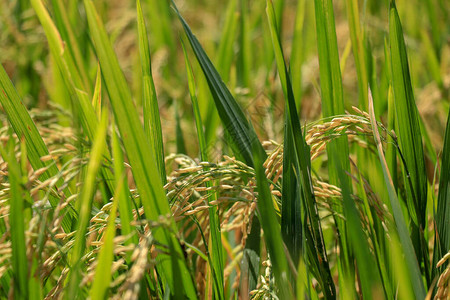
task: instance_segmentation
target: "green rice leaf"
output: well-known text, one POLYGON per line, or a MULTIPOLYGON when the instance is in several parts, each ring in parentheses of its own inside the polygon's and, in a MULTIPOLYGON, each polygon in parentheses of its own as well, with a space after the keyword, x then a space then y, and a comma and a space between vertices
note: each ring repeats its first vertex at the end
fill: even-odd
POLYGON ((311 224, 311 232, 314 243, 313 244, 318 262, 318 267, 321 277, 320 279, 324 293, 328 297, 332 297, 336 294, 328 263, 320 220, 318 213, 312 184, 311 173, 310 151, 304 139, 297 111, 289 74, 284 60, 284 56, 278 34, 276 22, 275 12, 273 7, 272 0, 267 0, 267 6, 266 10, 268 18, 275 56, 281 83, 285 98, 289 124, 292 129, 292 133, 297 159, 293 166, 294 170, 300 170, 299 178, 300 176, 301 189, 303 193, 308 214, 311 224), (294 165, 298 162, 298 166, 294 165))
POLYGON ((181 123, 182 123, 179 111, 179 106, 178 101, 175 101, 174 104, 175 125, 176 139, 176 152, 180 154, 187 154, 186 145, 183 133, 183 131, 181 123))
POLYGON ((365 111, 367 110, 368 86, 368 75, 365 56, 366 52, 364 42, 364 33, 360 25, 358 2, 357 0, 346 0, 347 14, 349 24, 350 34, 353 52, 355 59, 355 63, 357 75, 358 82, 359 96, 359 107, 365 111))
POLYGON ((101 117, 102 97, 101 99, 102 94, 101 77, 101 70, 100 65, 98 65, 95 85, 93 97, 92 101, 92 105, 97 116, 97 117, 99 121, 101 117))
MULTIPOLYGON (((314 0, 316 24, 317 44, 319 59, 319 65, 320 85, 322 104, 322 113, 323 117, 332 117, 346 113, 344 107, 343 90, 340 66, 335 23, 333 5, 331 0, 314 0)), ((352 194, 352 187, 348 174, 350 174, 349 150, 347 137, 344 135, 331 141, 327 145, 328 171, 330 183, 347 190, 352 194), (338 172, 343 167, 343 172, 346 176, 340 178, 338 172)), ((355 276, 353 254, 350 250, 347 223, 338 218, 334 218, 340 233, 339 245, 340 249, 339 263, 342 268, 342 272, 339 272, 340 282, 344 282, 352 287, 344 290, 355 290, 354 284, 354 280, 346 280, 355 276)), ((333 210, 338 213, 345 213, 339 206, 333 206, 333 210)))
POLYGON ((289 117, 286 113, 285 119, 286 118, 284 135, 283 154, 283 174, 282 197, 281 228, 283 239, 292 257, 294 264, 298 264, 302 250, 302 238, 304 238, 302 233, 302 213, 301 204, 304 199, 302 199, 303 194, 301 188, 300 181, 298 177, 300 173, 299 164, 297 160, 293 137, 291 124, 289 121, 289 117))
MULTIPOLYGON (((48 166, 48 169, 39 177, 43 181, 57 175, 59 171, 54 161, 42 162, 40 158, 49 155, 49 152, 36 126, 28 113, 17 92, 5 71, 2 65, 0 67, 0 86, 1 90, 0 97, 0 102, 7 115, 9 121, 17 136, 24 139, 29 161, 34 170, 37 170, 48 166)), ((71 219, 71 215, 74 215, 74 211, 72 211, 64 217, 62 225, 66 232, 70 231, 72 222, 71 219)), ((51 196, 49 200, 53 208, 58 204, 57 199, 51 196)), ((68 197, 71 193, 67 188, 64 191, 68 197)), ((61 185, 62 183, 62 179, 56 184, 61 185)))
MULTIPOLYGON (((41 0, 32 0, 31 3, 44 29, 48 41, 51 54, 54 59, 63 78, 68 92, 71 96, 74 119, 74 127, 77 128, 79 121, 85 133, 91 142, 93 141, 99 121, 91 101, 97 98, 96 94, 91 100, 84 87, 84 81, 76 65, 75 60, 65 46, 65 42, 62 40, 60 35, 45 7, 41 0)), ((112 194, 114 190, 113 176, 108 168, 102 168, 102 175, 112 194)), ((98 93, 101 93, 101 86, 97 83, 98 93)), ((110 156, 108 152, 105 152, 106 159, 109 160, 110 156)))
MULTIPOLYGON (((369 92, 369 113, 374 139, 377 144, 378 155, 381 164, 386 185, 388 190, 389 198, 395 222, 396 230, 398 233, 402 249, 404 253, 407 268, 416 299, 424 299, 426 294, 424 286, 422 281, 422 277, 414 248, 411 240, 409 234, 404 216, 396 193, 383 150, 374 111, 372 98, 369 92)), ((404 274, 398 274, 398 276, 404 276, 404 274)), ((394 262, 398 264, 402 262, 394 262)), ((394 230, 393 233, 397 233, 394 230)))
MULTIPOLYGON (((91 299, 96 300, 106 299, 111 280, 111 270, 114 254, 114 244, 113 240, 115 236, 116 228, 116 222, 117 208, 124 183, 124 178, 125 172, 120 174, 116 174, 116 181, 118 184, 115 190, 115 194, 113 198, 113 203, 109 214, 107 227, 103 239, 103 241, 98 258, 98 263, 95 271, 95 275, 90 293, 91 299)), ((120 220, 124 222, 127 220, 120 220)))
MULTIPOLYGON (((214 277, 215 287, 215 298, 220 299, 224 299, 223 290, 224 285, 222 244, 221 239, 220 225, 216 207, 209 207, 209 219, 211 231, 210 239, 211 243, 209 252, 211 253, 212 264, 211 269, 214 277)), ((205 136, 203 129, 203 125, 200 114, 197 100, 195 83, 191 65, 189 61, 187 53, 184 44, 182 44, 188 78, 189 91, 194 112, 194 116, 200 148, 201 158, 202 161, 209 161, 207 152, 205 136)), ((212 201, 218 199, 215 192, 208 197, 208 201, 212 201)), ((211 181, 206 181, 206 188, 211 188, 213 185, 211 181)))
MULTIPOLYGON (((115 191, 115 199, 117 196, 118 200, 119 211, 121 223, 121 234, 127 236, 132 233, 136 233, 135 230, 132 226, 131 223, 133 219, 132 206, 132 198, 129 191, 129 188, 126 176, 124 178, 121 174, 125 174, 124 167, 124 159, 121 147, 119 138, 117 134, 114 129, 111 141, 111 145, 113 157, 113 165, 115 177, 115 186, 123 186, 120 193, 115 191)), ((137 234, 135 234, 124 244, 129 244, 134 243, 136 246, 139 242, 137 234)), ((112 121, 112 128, 116 128, 114 120, 112 121)), ((127 258, 129 260, 130 258, 130 254, 127 258)))
POLYGON ((246 88, 250 88, 250 73, 252 61, 252 47, 250 29, 250 11, 249 7, 250 5, 248 1, 240 1, 239 4, 240 17, 239 21, 240 21, 238 32, 239 32, 238 43, 237 63, 236 66, 237 70, 236 74, 237 80, 237 85, 246 88))
POLYGON ((266 157, 260 151, 258 143, 254 143, 253 154, 254 159, 258 193, 258 206, 259 218, 264 232, 266 247, 267 247, 270 259, 272 265, 279 290, 280 299, 293 299, 293 287, 289 279, 289 275, 290 271, 288 267, 288 262, 284 248, 284 244, 282 238, 279 224, 273 204, 273 197, 270 190, 263 165, 266 157))
MULTIPOLYGON (((177 9, 174 3, 173 4, 176 12, 182 24, 188 39, 200 65, 204 73, 212 94, 220 117, 224 127, 229 134, 234 147, 234 152, 237 157, 243 157, 244 162, 249 166, 253 166, 251 146, 252 142, 250 136, 256 136, 256 134, 253 135, 253 130, 250 126, 242 110, 222 80, 219 74, 197 39, 193 34, 190 28, 177 9)), ((258 141, 261 149, 262 145, 258 141)))
MULTIPOLYGON (((0 85, 1 89, 0 98, 1 104, 7 115, 9 121, 17 136, 22 138, 23 137, 26 143, 28 157, 33 169, 37 170, 45 167, 46 163, 42 162, 40 158, 49 154, 48 150, 37 128, 9 78, 3 66, 0 66, 0 85)), ((52 160, 47 164, 51 164, 48 170, 41 175, 42 180, 50 178, 58 173, 58 169, 52 160)))
POLYGON ((237 4, 237 0, 229 1, 225 15, 225 22, 223 26, 222 33, 219 45, 217 51, 217 67, 218 71, 222 78, 225 83, 229 80, 230 71, 234 55, 233 47, 238 32, 237 28, 240 15, 236 12, 237 4))
POLYGON ((425 228, 425 220, 427 196, 427 181, 424 160, 423 146, 418 113, 414 98, 411 82, 406 47, 403 37, 403 30, 396 7, 394 2, 391 2, 389 25, 389 34, 393 89, 395 102, 397 132, 399 142, 400 150, 405 159, 406 167, 404 174, 405 183, 412 181, 412 188, 406 183, 408 209, 414 222, 423 229, 425 228))
MULTIPOLYGON (((30 200, 30 196, 25 194, 29 192, 24 189, 26 182, 24 182, 23 171, 24 171, 15 156, 15 146, 14 140, 11 136, 8 149, 0 147, 0 153, 3 158, 8 164, 8 177, 10 186, 9 195, 9 203, 10 207, 9 216, 9 221, 11 229, 11 239, 13 282, 13 295, 15 299, 28 299, 29 295, 28 280, 28 261, 26 253, 25 224, 26 217, 24 213, 25 199, 30 200)), ((21 141, 22 161, 26 160, 26 143, 21 141)))
POLYGON ((144 0, 143 3, 147 3, 148 7, 146 11, 148 14, 148 19, 150 22, 151 34, 155 41, 156 48, 167 47, 171 52, 175 50, 176 41, 174 35, 172 28, 172 22, 170 12, 170 0, 144 0))
POLYGON ((197 98, 196 92, 196 88, 194 76, 192 69, 184 43, 181 41, 186 66, 186 70, 188 79, 188 86, 189 92, 194 114, 194 119, 196 126, 198 140, 199 144, 201 159, 203 161, 208 161, 207 149, 205 136, 204 129, 197 98))
MULTIPOLYGON (((384 295, 382 289, 380 275, 377 269, 372 267, 377 264, 369 249, 370 247, 365 234, 362 229, 361 221, 353 199, 351 197, 347 184, 342 184, 342 192, 344 212, 346 219, 349 236, 349 242, 354 252, 356 260, 359 276, 361 282, 362 294, 365 299, 378 299, 384 295)), ((342 164, 341 166, 337 165, 339 178, 346 178, 342 164)), ((336 162, 342 162, 336 156, 336 162)))
POLYGON ((61 37, 66 43, 65 47, 70 53, 75 63, 74 66, 79 74, 80 82, 84 91, 86 91, 90 96, 92 92, 87 69, 85 63, 85 62, 79 42, 75 35, 75 33, 69 20, 69 16, 67 14, 67 10, 65 4, 63 0, 52 0, 53 7, 54 13, 53 15, 55 19, 58 30, 61 33, 61 37))
MULTIPOLYGON (((157 170, 156 154, 150 144, 139 121, 138 113, 132 101, 131 94, 102 22, 97 14, 92 1, 86 0, 84 2, 87 15, 91 37, 103 71, 103 77, 110 97, 111 105, 132 170, 144 209, 146 218, 157 222, 161 215, 166 216, 170 229, 176 232, 176 226, 170 214, 170 208, 162 184, 161 176, 153 170, 157 170)), ((171 252, 170 259, 163 259, 165 255, 159 255, 164 277, 167 279, 172 293, 184 294, 189 298, 193 299, 197 298, 192 278, 188 272, 180 245, 168 228, 162 227, 154 232, 155 239, 164 245, 168 246, 171 252)))
MULTIPOLYGON (((235 55, 234 50, 235 42, 239 32, 238 27, 241 15, 236 11, 237 5, 237 0, 232 0, 228 3, 225 15, 225 22, 222 29, 222 33, 215 58, 217 69, 224 83, 228 83, 230 78, 230 74, 232 70, 232 65, 235 55)), ((207 84, 198 87, 204 87, 203 90, 208 91, 204 97, 207 107, 207 114, 204 119, 206 141, 210 145, 217 142, 217 129, 221 121, 216 109, 214 101, 209 101, 210 98, 207 84)), ((200 80, 199 76, 196 80, 200 80)))
POLYGON ((92 203, 95 191, 97 174, 100 168, 102 162, 103 154, 106 148, 106 134, 108 122, 108 113, 105 109, 102 114, 102 119, 97 130, 96 136, 90 153, 90 157, 85 177, 79 198, 78 207, 79 219, 75 236, 75 240, 70 259, 70 272, 68 277, 66 295, 70 299, 75 299, 81 296, 80 293, 79 286, 81 279, 81 274, 83 263, 81 259, 85 251, 87 227, 91 218, 92 203))
POLYGON ((305 20, 306 0, 300 0, 297 4, 296 18, 292 46, 291 58, 289 64, 289 69, 291 76, 291 80, 293 88, 294 97, 296 101, 297 110, 300 111, 301 100, 302 96, 302 62, 303 64, 305 53, 304 55, 305 49, 303 31, 305 20))
POLYGON ((403 166, 402 164, 404 182, 406 187, 406 199, 408 210, 412 220, 412 232, 411 232, 413 243, 420 266, 423 264, 424 273, 428 284, 431 284, 429 261, 429 256, 426 250, 427 244, 424 235, 424 231, 427 226, 426 214, 427 210, 427 189, 428 185, 425 166, 425 160, 422 139, 422 135, 420 123, 420 117, 415 102, 410 75, 406 46, 403 37, 403 30, 394 1, 390 3, 389 26, 389 31, 392 84, 395 104, 397 133, 400 152, 402 155, 403 166))
POLYGON ((307 209, 311 224, 311 232, 313 240, 314 251, 318 262, 318 267, 321 277, 320 278, 324 292, 329 298, 335 296, 335 289, 328 264, 327 254, 326 254, 321 225, 319 216, 317 212, 317 206, 314 194, 311 177, 311 159, 308 146, 306 144, 300 125, 300 121, 297 113, 294 96, 281 45, 277 32, 275 13, 271 0, 267 0, 267 8, 266 10, 269 22, 270 29, 278 70, 285 99, 288 117, 292 131, 293 140, 297 157, 298 167, 293 166, 294 170, 296 169, 300 170, 300 181, 305 201, 305 206, 307 209))
POLYGON ((142 75, 143 95, 144 129, 147 137, 154 150, 159 172, 164 185, 166 182, 166 175, 164 157, 164 150, 160 116, 156 92, 151 69, 151 60, 147 32, 141 6, 139 0, 136 1, 137 9, 137 18, 139 41, 139 47, 142 75))
MULTIPOLYGON (((435 266, 440 259, 447 253, 450 248, 450 175, 450 112, 449 114, 445 134, 444 144, 442 152, 442 160, 439 184, 439 191, 435 218, 436 220, 436 230, 435 243, 433 257, 433 266, 435 266)), ((444 270, 443 266, 440 270, 444 270)), ((436 274, 435 270, 432 274, 436 274)))

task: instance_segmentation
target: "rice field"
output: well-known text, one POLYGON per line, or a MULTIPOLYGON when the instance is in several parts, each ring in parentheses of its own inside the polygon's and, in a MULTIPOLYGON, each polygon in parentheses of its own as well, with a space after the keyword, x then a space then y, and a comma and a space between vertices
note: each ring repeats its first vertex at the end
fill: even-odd
POLYGON ((336 1, 328 0, 229 0, 225 1, 183 0, 0 0, 0 299, 450 299, 450 3, 445 0, 336 1))

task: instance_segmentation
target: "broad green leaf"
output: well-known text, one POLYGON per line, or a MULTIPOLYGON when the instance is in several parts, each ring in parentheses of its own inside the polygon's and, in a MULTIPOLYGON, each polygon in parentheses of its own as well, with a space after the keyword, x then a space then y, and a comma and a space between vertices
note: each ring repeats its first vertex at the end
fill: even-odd
POLYGON ((108 122, 108 113, 105 109, 102 114, 102 118, 91 149, 89 162, 87 166, 86 177, 85 177, 79 198, 78 205, 78 210, 79 216, 74 245, 71 252, 70 263, 70 270, 67 283, 66 296, 70 299, 76 299, 84 296, 80 293, 79 286, 81 279, 81 274, 83 267, 82 257, 85 251, 87 227, 91 218, 92 203, 96 188, 96 180, 97 174, 101 166, 103 157, 106 147, 106 134, 108 122))

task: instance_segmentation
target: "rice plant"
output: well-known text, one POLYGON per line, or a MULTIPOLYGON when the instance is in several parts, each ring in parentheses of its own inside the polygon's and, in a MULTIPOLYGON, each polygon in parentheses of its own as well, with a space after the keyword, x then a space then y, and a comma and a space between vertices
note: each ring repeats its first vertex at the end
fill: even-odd
POLYGON ((5 299, 406 299, 450 299, 450 49, 449 2, 441 0, 339 1, 323 0, 209 1, 147 0, 125 1, 82 0, 16 0, 0 2, 0 298, 5 299))

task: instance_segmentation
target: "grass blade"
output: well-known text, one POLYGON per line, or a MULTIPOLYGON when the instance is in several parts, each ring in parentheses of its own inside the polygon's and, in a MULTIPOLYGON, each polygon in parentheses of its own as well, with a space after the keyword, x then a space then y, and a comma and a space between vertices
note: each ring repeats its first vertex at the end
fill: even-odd
MULTIPOLYGON (((252 143, 256 143, 265 155, 261 144, 258 139, 252 142, 251 137, 256 137, 256 133, 254 133, 253 129, 248 122, 243 112, 233 97, 209 58, 196 38, 193 34, 190 28, 177 9, 174 2, 172 2, 176 12, 182 24, 188 39, 200 65, 204 73, 215 102, 216 107, 225 129, 231 138, 234 154, 239 158, 241 157, 248 166, 253 166, 252 147, 252 143)), ((255 252, 250 249, 246 253, 250 255, 244 258, 246 265, 255 271, 257 267, 255 263, 258 259, 254 256, 255 252)), ((219 246, 219 241, 217 241, 217 249, 219 246)), ((254 245, 252 242, 248 245, 254 245)), ((252 275, 247 278, 251 279, 252 275)), ((215 239, 219 240, 219 236, 215 239)))
POLYGON ((194 114, 194 118, 196 126, 198 140, 199 144, 201 160, 204 161, 208 161, 207 148, 202 119, 200 113, 196 91, 195 81, 194 76, 192 69, 184 43, 181 40, 183 50, 186 67, 186 69, 188 80, 188 84, 189 92, 194 114))
POLYGON ((115 236, 117 207, 121 197, 120 196, 122 192, 124 183, 124 177, 125 173, 116 174, 116 181, 118 184, 116 187, 112 206, 109 214, 107 227, 103 239, 103 244, 100 250, 98 260, 98 264, 96 268, 94 280, 90 293, 91 299, 98 300, 106 299, 111 280, 111 270, 114 254, 114 244, 113 240, 115 236))
MULTIPOLYGON (((129 158, 132 170, 144 209, 146 218, 158 222, 160 215, 170 216, 170 208, 162 184, 162 180, 159 174, 154 172, 157 168, 156 156, 146 137, 135 108, 132 102, 131 94, 117 60, 105 30, 104 26, 96 12, 94 5, 91 0, 85 0, 84 3, 88 19, 90 34, 95 46, 96 52, 103 70, 102 74, 110 97, 111 104, 121 135, 125 149, 129 158)), ((172 292, 183 293, 190 298, 196 298, 195 288, 184 261, 182 251, 178 242, 168 229, 162 227, 154 233, 156 240, 163 244, 168 246, 171 252, 170 260, 160 257, 163 271, 172 292)), ((169 228, 176 232, 176 227, 172 218, 168 217, 169 228)))
POLYGON ((75 241, 70 259, 70 272, 69 276, 66 296, 71 299, 75 299, 80 296, 79 293, 79 285, 81 278, 82 263, 81 259, 85 250, 86 237, 85 237, 91 216, 92 202, 95 190, 97 174, 100 168, 102 160, 106 147, 106 134, 108 122, 107 115, 107 110, 104 110, 102 114, 102 119, 97 130, 96 137, 92 146, 90 157, 84 182, 79 199, 78 204, 79 219, 75 236, 75 241))
POLYGON ((302 219, 301 203, 305 200, 301 198, 303 194, 298 176, 300 174, 299 165, 296 155, 291 124, 289 121, 289 117, 286 113, 286 122, 284 134, 283 153, 283 176, 282 197, 281 228, 283 239, 292 257, 294 264, 298 264, 302 250, 302 219))
MULTIPOLYGON (((0 147, 0 152, 3 158, 8 164, 8 176, 10 187, 10 198, 9 202, 10 208, 10 214, 9 218, 11 230, 11 234, 12 264, 14 292, 13 294, 15 299, 28 299, 29 295, 28 280, 28 260, 26 254, 25 223, 26 219, 24 213, 25 199, 29 200, 30 197, 24 194, 28 192, 24 189, 26 182, 23 182, 23 170, 17 161, 15 155, 15 146, 14 139, 11 137, 8 149, 0 147)), ((21 160, 24 161, 26 157, 26 153, 25 142, 21 142, 21 146, 22 156, 21 160)))
POLYGON ((230 70, 234 54, 233 48, 237 33, 237 28, 238 22, 240 18, 238 13, 236 11, 237 4, 237 0, 231 0, 228 4, 225 16, 225 22, 223 28, 223 32, 217 51, 217 67, 218 71, 222 78, 224 82, 228 82, 230 70))
MULTIPOLYGON (((209 253, 211 253, 212 263, 211 270, 215 280, 215 299, 224 299, 223 290, 224 284, 222 247, 220 225, 216 207, 209 207, 210 237, 210 248, 209 253)), ((206 143, 203 127, 197 100, 195 83, 191 65, 190 64, 184 44, 182 42, 188 80, 189 91, 194 112, 194 116, 195 120, 200 148, 201 158, 202 161, 209 161, 207 152, 206 143)), ((216 194, 214 193, 208 197, 208 201, 216 200, 216 194)), ((209 180, 206 184, 206 188, 211 188, 213 184, 209 180)))
POLYGON ((403 30, 394 1, 391 1, 389 19, 389 29, 390 51, 392 84, 395 104, 397 132, 400 150, 404 158, 403 172, 403 176, 406 188, 408 210, 413 221, 412 228, 412 237, 415 250, 419 260, 419 264, 423 263, 423 266, 428 284, 431 284, 429 273, 429 260, 427 252, 424 246, 426 243, 424 239, 423 232, 426 227, 427 189, 427 181, 420 123, 418 112, 414 98, 408 63, 408 58, 405 43, 403 37, 403 30))
POLYGON ((250 74, 252 63, 252 48, 250 32, 250 16, 249 1, 240 1, 239 11, 240 11, 239 37, 238 38, 239 50, 237 56, 237 62, 236 66, 237 70, 237 85, 246 88, 250 88, 251 84, 250 79, 250 74))
POLYGON ((176 152, 180 154, 187 154, 186 145, 184 137, 183 132, 179 110, 179 105, 177 101, 175 101, 174 104, 175 131, 176 147, 176 152))
MULTIPOLYGON (((449 114, 445 133, 444 146, 442 152, 442 161, 439 185, 439 191, 436 212, 436 227, 437 231, 433 256, 433 266, 435 266, 440 259, 444 256, 450 247, 450 228, 449 224, 450 220, 450 112, 449 114)), ((434 270, 433 275, 437 274, 434 270)))
MULTIPOLYGON (((314 0, 315 9, 317 40, 317 45, 319 57, 319 66, 320 84, 322 103, 322 113, 323 117, 331 117, 345 113, 344 106, 343 91, 336 32, 333 7, 331 0, 314 0)), ((348 176, 339 179, 338 169, 343 168, 344 174, 350 174, 349 153, 348 142, 346 136, 342 136, 327 144, 327 154, 329 167, 328 171, 330 183, 338 186, 352 192, 352 187, 348 176), (337 157, 334 153, 338 153, 337 157)), ((353 278, 355 273, 353 263, 354 260, 350 251, 347 223, 335 217, 335 221, 338 227, 340 235, 339 243, 340 251, 339 263, 342 268, 342 272, 339 272, 339 279, 342 284, 344 282, 350 286, 347 290, 355 290, 354 285, 354 280, 349 280, 349 278, 353 278)), ((342 209, 335 206, 333 209, 339 213, 343 213, 342 209)))
MULTIPOLYGON (((49 154, 48 150, 36 126, 27 111, 18 94, 8 76, 3 66, 0 66, 0 83, 1 91, 0 98, 1 104, 6 113, 14 131, 18 137, 23 137, 26 143, 28 157, 33 169, 37 170, 46 166, 46 164, 40 160, 40 158, 49 154)), ((41 175, 42 180, 47 179, 57 174, 58 170, 53 161, 49 161, 51 165, 48 170, 41 175)))
POLYGON ((409 71, 408 60, 405 43, 403 39, 403 32, 397 10, 394 2, 391 2, 390 12, 389 33, 393 89, 395 102, 397 121, 399 145, 406 162, 407 171, 413 184, 412 189, 408 188, 408 207, 411 215, 416 224, 423 226, 425 222, 427 186, 427 181, 424 162, 424 158, 421 132, 418 117, 418 113, 414 98, 409 71))
POLYGON ((296 101, 297 105, 297 110, 300 111, 301 100, 302 96, 302 65, 304 58, 304 49, 305 49, 303 32, 305 16, 306 4, 306 0, 300 0, 297 4, 297 8, 292 48, 289 70, 291 75, 291 79, 293 88, 294 97, 296 101))
POLYGON ((139 48, 141 62, 143 93, 144 129, 148 139, 153 147, 158 167, 159 173, 164 185, 166 182, 166 175, 164 157, 164 151, 162 133, 160 116, 156 92, 151 69, 151 60, 147 32, 141 6, 139 0, 136 1, 137 9, 137 16, 139 48))
MULTIPOLYGON (((376 262, 370 251, 370 247, 367 238, 362 229, 361 219, 360 218, 354 202, 346 184, 341 184, 342 188, 342 192, 344 209, 344 214, 346 219, 349 237, 349 242, 354 252, 361 282, 363 299, 379 299, 383 297, 380 275, 377 269, 372 266, 376 266, 376 262)), ((337 171, 340 179, 345 178, 344 167, 341 165, 337 171)), ((336 162, 342 162, 335 153, 336 162)))
MULTIPOLYGON (((123 165, 124 159, 122 151, 120 144, 119 138, 114 129, 112 136, 111 142, 113 158, 113 163, 115 178, 115 186, 123 186, 119 194, 116 190, 115 193, 117 198, 119 198, 118 202, 120 218, 121 222, 121 233, 126 236, 130 234, 136 230, 131 226, 131 222, 133 219, 132 207, 131 203, 132 199, 129 193, 129 189, 128 185, 127 178, 123 177, 119 174, 125 174, 123 165), (119 183, 120 180, 123 183, 119 183)), ((139 241, 137 235, 133 235, 125 244, 129 244, 133 243, 137 245, 139 241)), ((116 127, 114 122, 110 122, 112 123, 112 128, 116 127)), ((126 259, 130 259, 129 255, 126 259)))
MULTIPOLYGON (((53 160, 51 160, 45 163, 41 161, 40 157, 48 156, 49 152, 36 126, 28 113, 12 83, 2 65, 0 67, 0 89, 1 87, 0 100, 1 104, 7 115, 9 121, 17 136, 23 138, 25 142, 28 158, 34 170, 37 170, 49 166, 48 168, 40 177, 42 181, 57 175, 59 171, 53 160)), ((70 231, 72 222, 70 215, 67 215, 63 220, 63 227, 66 232, 70 231)), ((49 201, 54 208, 57 204, 57 199, 50 197, 49 201)), ((67 188, 65 191, 66 195, 71 195, 67 188)), ((62 185, 62 180, 57 183, 62 185)), ((73 210, 69 213, 73 215, 73 210)))
POLYGON ((297 111, 291 83, 285 62, 281 44, 279 40, 275 14, 272 2, 271 0, 267 0, 267 6, 266 10, 269 22, 275 56, 282 87, 284 93, 289 121, 292 129, 293 140, 295 147, 295 152, 297 156, 298 168, 301 172, 300 176, 300 180, 305 199, 307 209, 311 224, 311 231, 314 242, 315 254, 318 258, 319 264, 319 271, 322 277, 322 286, 324 293, 327 297, 335 297, 335 289, 328 264, 319 216, 317 212, 317 207, 313 190, 310 169, 311 171, 309 147, 307 146, 303 136, 297 111))
MULTIPOLYGON (((405 257, 407 267, 416 299, 424 299, 426 294, 417 258, 409 234, 403 214, 393 183, 382 147, 380 135, 379 135, 377 123, 375 117, 373 105, 373 101, 369 92, 369 114, 375 142, 376 140, 379 159, 381 164, 386 185, 388 192, 397 231, 405 257)), ((399 276, 403 276, 401 273, 399 276)))
POLYGON ((235 156, 242 157, 248 166, 253 166, 251 146, 251 140, 250 136, 257 136, 250 134, 254 131, 250 126, 242 110, 222 80, 219 74, 208 57, 197 39, 193 34, 190 28, 177 9, 174 3, 173 4, 176 12, 185 31, 187 37, 189 41, 206 78, 212 94, 220 117, 224 127, 231 137, 233 143, 235 156))
MULTIPOLYGON (((84 132, 92 143, 96 130, 99 121, 93 107, 92 102, 85 90, 82 76, 79 72, 74 59, 69 51, 65 48, 64 43, 58 31, 41 0, 32 0, 31 3, 44 29, 48 41, 51 54, 64 80, 67 90, 71 97, 73 113, 74 126, 77 130, 80 122, 84 132)), ((109 191, 113 195, 114 189, 113 176, 108 168, 102 168, 102 175, 108 186, 109 191)), ((105 157, 108 161, 110 158, 109 152, 105 152, 105 157)), ((101 94, 101 87, 97 82, 96 87, 101 94)), ((92 99, 96 99, 97 93, 92 99)))
POLYGON ((171 26, 170 4, 169 0, 144 0, 148 5, 149 8, 148 11, 151 28, 153 29, 151 33, 155 38, 155 45, 157 48, 164 47, 168 47, 170 52, 174 51, 176 43, 173 32, 171 26))
MULTIPOLYGON (((266 245, 274 271, 278 287, 280 291, 280 299, 293 299, 293 288, 289 280, 289 272, 288 263, 284 249, 284 244, 282 239, 279 225, 273 203, 272 195, 270 190, 263 165, 265 158, 261 152, 258 143, 254 143, 253 154, 254 159, 258 193, 258 207, 259 217, 264 233, 266 245)), ((255 142, 257 139, 255 136, 255 142)))
POLYGON ((359 94, 359 107, 365 111, 367 111, 368 85, 368 74, 366 64, 366 60, 365 55, 366 51, 364 45, 364 36, 363 31, 360 26, 360 22, 358 4, 358 0, 346 0, 347 14, 349 22, 350 35, 352 44, 353 54, 355 58, 355 64, 357 73, 359 94))
MULTIPOLYGON (((236 11, 237 5, 237 0, 229 1, 225 15, 225 22, 223 26, 221 38, 218 47, 215 61, 217 66, 217 70, 225 84, 229 82, 231 69, 234 57, 234 47, 236 38, 238 34, 238 27, 240 18, 240 14, 236 11)), ((209 91, 208 94, 208 98, 205 100, 207 108, 207 115, 204 120, 206 141, 210 145, 217 143, 217 128, 220 124, 220 118, 217 112, 214 101, 209 101, 209 91)), ((203 83, 203 90, 207 91, 208 87, 203 83)), ((198 81, 201 78, 197 78, 198 81)))
POLYGON ((85 62, 83 59, 82 50, 71 25, 66 11, 65 5, 62 0, 52 0, 53 7, 54 11, 53 15, 56 20, 58 30, 61 34, 62 39, 67 43, 65 48, 69 51, 75 63, 74 65, 80 75, 80 79, 82 84, 83 90, 87 92, 89 96, 92 93, 87 69, 86 70, 85 62))
POLYGON ((92 102, 92 105, 99 121, 101 118, 102 97, 101 74, 101 69, 99 65, 98 65, 94 91, 92 102))

